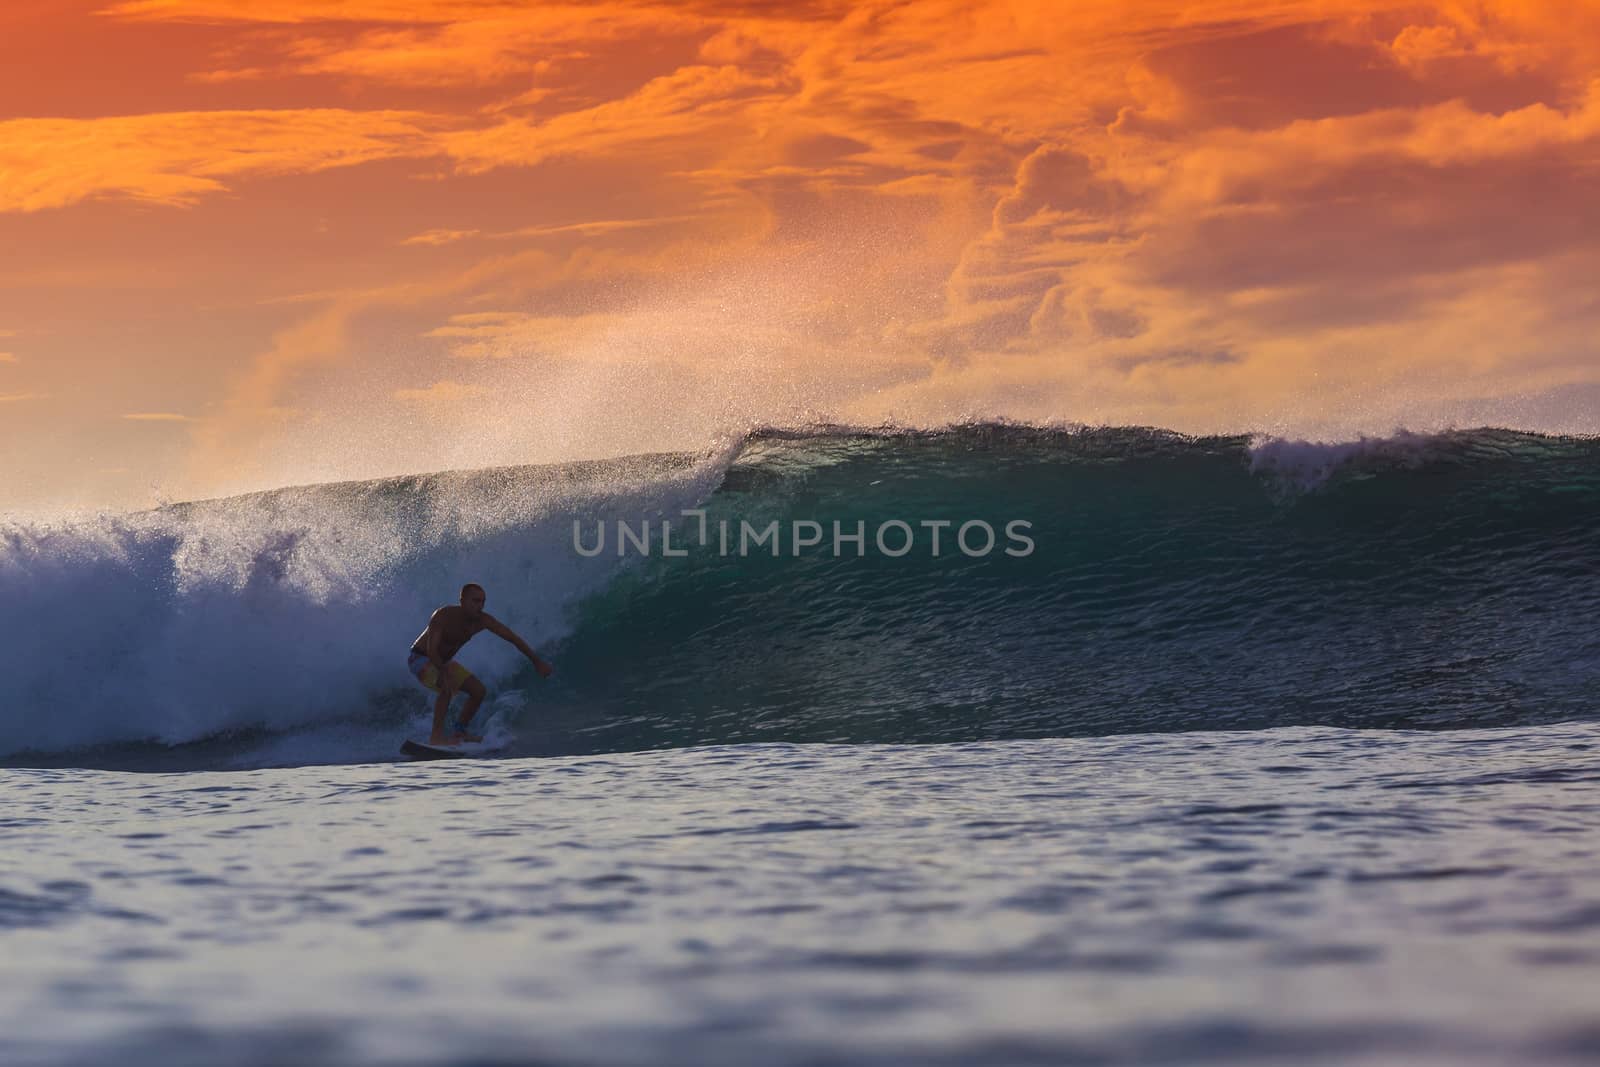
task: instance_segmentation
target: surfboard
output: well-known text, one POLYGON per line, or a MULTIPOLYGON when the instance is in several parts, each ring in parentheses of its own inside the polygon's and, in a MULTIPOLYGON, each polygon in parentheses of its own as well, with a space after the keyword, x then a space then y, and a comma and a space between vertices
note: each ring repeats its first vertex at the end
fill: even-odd
MULTIPOLYGON (((454 759, 480 757, 505 747, 504 741, 493 743, 489 741, 469 742, 449 747, 437 746, 411 739, 406 739, 400 749, 401 754, 415 760, 454 759)), ((514 705, 518 702, 515 695, 507 694, 488 704, 473 720, 471 727, 480 734, 486 733, 483 726, 508 702, 514 705)), ((452 717, 450 724, 452 729, 459 727, 459 723, 452 717)))
POLYGON ((400 748, 401 754, 416 760, 427 760, 472 758, 482 747, 477 745, 445 747, 432 745, 410 739, 406 739, 400 748))

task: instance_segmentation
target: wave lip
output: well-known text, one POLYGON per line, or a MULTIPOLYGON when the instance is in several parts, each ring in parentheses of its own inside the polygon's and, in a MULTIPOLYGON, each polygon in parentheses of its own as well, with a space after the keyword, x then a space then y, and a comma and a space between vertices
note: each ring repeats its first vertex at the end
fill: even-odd
POLYGON ((1500 429, 1484 428, 1423 433, 1399 430, 1388 436, 1359 438, 1353 441, 1318 442, 1261 435, 1251 437, 1251 470, 1268 473, 1304 492, 1318 488, 1337 475, 1352 470, 1369 472, 1451 466, 1515 466, 1520 461, 1576 461, 1579 469, 1594 465, 1597 439, 1590 437, 1563 437, 1500 429))

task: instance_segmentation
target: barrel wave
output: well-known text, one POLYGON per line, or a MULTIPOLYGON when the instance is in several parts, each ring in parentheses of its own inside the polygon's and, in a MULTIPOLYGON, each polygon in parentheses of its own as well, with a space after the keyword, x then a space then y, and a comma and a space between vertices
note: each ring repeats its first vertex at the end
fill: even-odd
POLYGON ((491 725, 507 754, 528 755, 771 741, 928 742, 1324 725, 1352 728, 1442 729, 1526 725, 1598 717, 1600 681, 1600 441, 1488 429, 1318 445, 1240 437, 1193 438, 1151 429, 1057 429, 985 423, 936 431, 763 430, 713 452, 310 487, 47 526, 11 525, 0 537, 0 597, 21 624, 0 745, 6 763, 169 768, 390 759, 399 738, 425 720, 428 700, 404 672, 405 649, 432 610, 469 579, 489 587, 489 609, 542 649, 559 670, 547 683, 492 637, 479 637, 461 657, 497 691, 491 725))

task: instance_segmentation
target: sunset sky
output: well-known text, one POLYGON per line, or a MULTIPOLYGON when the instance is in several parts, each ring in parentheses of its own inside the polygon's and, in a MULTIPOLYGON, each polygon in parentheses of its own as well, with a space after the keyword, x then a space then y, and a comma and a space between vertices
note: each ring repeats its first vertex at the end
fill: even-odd
POLYGON ((969 416, 1336 438, 1452 424, 1600 433, 1600 0, 1408 4, 1250 0, 599 3, 570 5, 447 0, 130 0, 122 3, 7 0, 0 21, 0 511, 57 504, 120 507, 290 483, 704 446, 732 428, 819 420, 936 425, 969 416))

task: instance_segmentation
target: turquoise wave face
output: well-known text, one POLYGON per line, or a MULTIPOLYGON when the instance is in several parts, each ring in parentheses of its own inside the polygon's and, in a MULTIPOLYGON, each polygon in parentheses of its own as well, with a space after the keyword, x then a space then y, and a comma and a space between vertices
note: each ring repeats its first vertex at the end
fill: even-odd
MULTIPOLYGON (((677 517, 673 544, 688 555, 663 559, 658 528, 650 557, 627 542, 627 571, 576 609, 572 634, 559 649, 562 683, 528 712, 557 733, 542 743, 573 751, 758 741, 925 742, 1322 724, 1346 727, 1467 728, 1595 717, 1600 696, 1600 443, 1489 431, 1322 447, 1255 443, 1243 438, 1191 439, 1149 430, 1068 432, 989 426, 942 433, 769 435, 751 440, 706 506, 707 545, 699 545, 698 517, 677 517), (997 550, 970 556, 952 547, 950 530, 977 520, 997 531, 997 550), (919 535, 909 553, 886 556, 872 534, 899 519, 919 535), (741 523, 759 531, 775 520, 783 537, 777 559, 766 545, 738 554, 741 523), (1031 554, 1006 555, 1005 524, 1026 521, 1031 554), (795 549, 791 534, 808 519, 821 526, 822 543, 795 549), (847 540, 835 555, 832 523, 848 534, 863 524, 866 550, 847 540), (933 555, 929 523, 947 522, 941 554, 933 555), (732 534, 725 554, 717 533, 724 522, 732 534)), ((894 525, 886 542, 897 551, 905 533, 894 525)))

